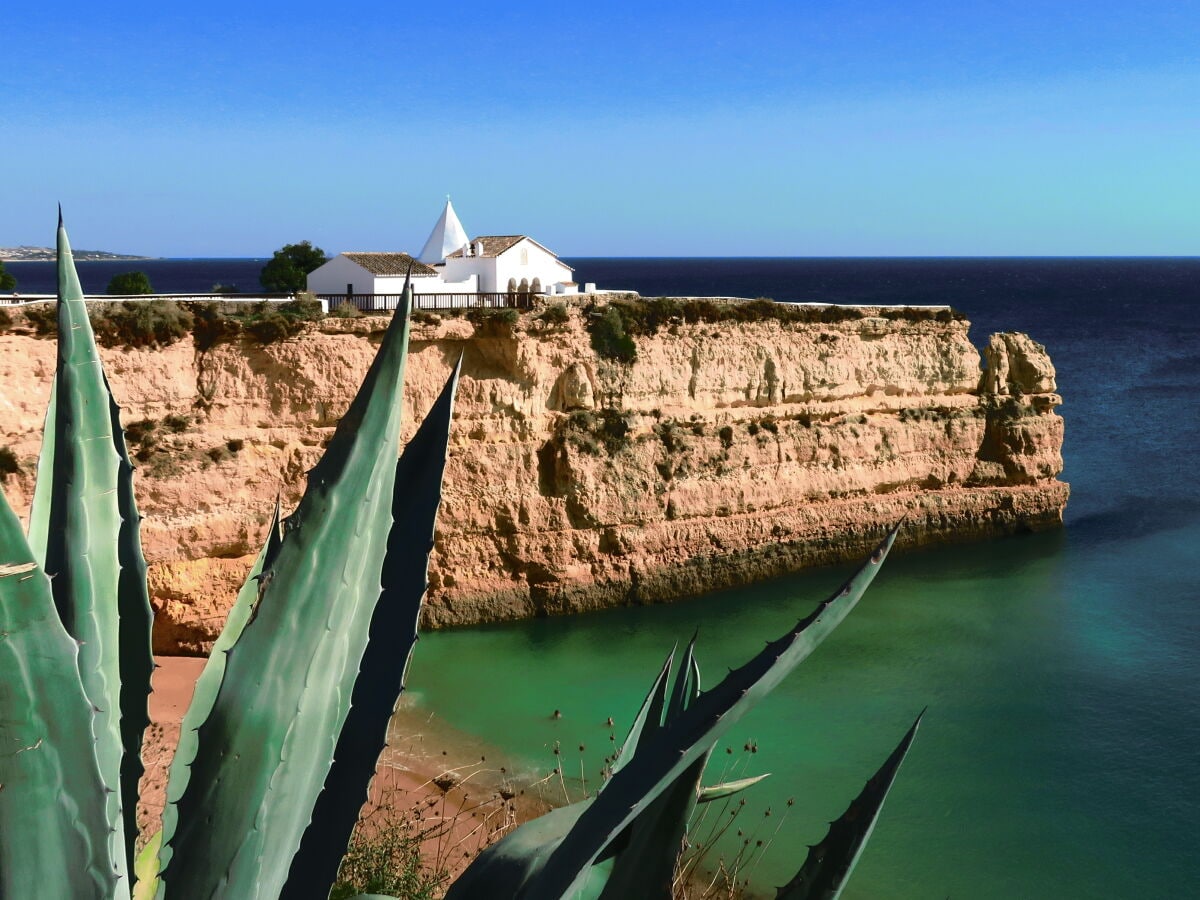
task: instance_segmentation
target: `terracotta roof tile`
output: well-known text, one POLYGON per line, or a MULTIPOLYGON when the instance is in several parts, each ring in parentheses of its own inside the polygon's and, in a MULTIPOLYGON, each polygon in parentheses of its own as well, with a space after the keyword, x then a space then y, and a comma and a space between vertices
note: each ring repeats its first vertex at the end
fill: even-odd
POLYGON ((412 276, 438 275, 437 270, 405 253, 393 252, 348 252, 341 254, 374 275, 393 276, 402 276, 408 273, 410 264, 412 276))
MULTIPOLYGON (((523 235, 508 235, 506 236, 478 236, 470 241, 472 248, 480 242, 484 243, 482 257, 497 257, 527 237, 523 235)), ((449 254, 447 258, 463 257, 463 250, 459 249, 449 254)))

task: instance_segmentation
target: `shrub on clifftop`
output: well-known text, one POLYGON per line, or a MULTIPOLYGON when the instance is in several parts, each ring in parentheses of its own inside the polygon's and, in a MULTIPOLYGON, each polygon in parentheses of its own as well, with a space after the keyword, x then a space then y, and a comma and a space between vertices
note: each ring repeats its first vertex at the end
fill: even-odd
POLYGON ((188 310, 171 301, 153 300, 149 301, 125 301, 117 303, 95 305, 89 312, 97 341, 105 347, 146 348, 164 347, 183 339, 193 328, 193 316, 188 310))
POLYGON ((256 304, 249 315, 245 317, 244 329, 259 343, 266 344, 292 337, 302 331, 307 323, 320 320, 323 316, 321 302, 310 299, 299 298, 288 302, 271 304, 267 302, 256 304))
POLYGON ((294 244, 288 244, 279 250, 275 251, 273 257, 261 270, 260 281, 266 290, 290 293, 305 290, 307 274, 325 263, 326 255, 322 249, 314 246, 307 240, 294 244))
POLYGON ((8 476, 14 474, 18 474, 21 469, 19 461, 12 448, 6 447, 0 447, 0 482, 7 481, 8 476))
POLYGON ((53 336, 57 334, 57 316, 55 304, 51 303, 26 304, 20 308, 26 320, 33 328, 36 335, 40 337, 53 336))
POLYGON ((147 274, 140 271, 133 271, 114 275, 110 280, 106 290, 106 294, 114 296, 145 295, 154 294, 153 289, 147 274))

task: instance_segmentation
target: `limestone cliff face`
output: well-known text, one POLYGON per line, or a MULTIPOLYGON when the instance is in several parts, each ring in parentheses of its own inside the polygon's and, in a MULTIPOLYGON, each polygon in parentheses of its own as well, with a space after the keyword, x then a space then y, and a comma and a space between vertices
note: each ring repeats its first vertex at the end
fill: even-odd
MULTIPOLYGON (((427 624, 434 627, 664 600, 859 555, 901 516, 908 516, 900 546, 983 537, 1060 525, 1069 488, 1059 480, 1063 427, 1052 365, 1043 348, 1021 333, 992 336, 983 369, 964 322, 888 316, 868 308, 863 318, 831 324, 677 322, 637 341, 637 361, 629 365, 601 359, 591 347, 583 310, 573 307, 565 324, 550 325, 527 313, 515 325, 450 318, 414 324, 404 403, 408 435, 432 402, 460 352, 464 363, 426 611, 427 624)), ((102 351, 125 423, 154 420, 135 430, 142 458, 137 484, 161 652, 203 652, 216 634, 264 533, 277 491, 290 508, 376 350, 384 319, 329 320, 296 339, 262 347, 243 340, 199 352, 189 339, 157 351, 102 351)), ((13 334, 0 336, 0 432, 23 466, 3 487, 19 514, 27 511, 54 358, 54 342, 13 334)))

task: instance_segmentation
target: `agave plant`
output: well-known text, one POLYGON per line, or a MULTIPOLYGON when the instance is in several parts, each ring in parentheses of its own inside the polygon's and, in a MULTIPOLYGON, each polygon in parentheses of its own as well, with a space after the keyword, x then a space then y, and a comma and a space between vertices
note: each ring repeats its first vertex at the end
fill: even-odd
POLYGON ((58 361, 27 535, 6 502, 0 504, 0 895, 7 897, 128 898, 132 890, 172 897, 326 897, 367 790, 413 645, 437 510, 458 368, 398 461, 400 403, 409 334, 406 304, 394 316, 360 391, 343 417, 294 514, 274 525, 196 687, 169 780, 159 865, 134 867, 137 786, 151 670, 151 618, 130 465, 114 401, 105 378, 60 214, 58 234, 58 361), (136 887, 137 869, 150 882, 136 887))
MULTIPOLYGON (((58 360, 27 534, 5 500, 0 503, 0 896, 70 898, 327 898, 367 791, 415 641, 445 461, 459 367, 397 461, 410 301, 409 287, 367 374, 293 513, 283 520, 277 506, 269 534, 195 688, 170 773, 162 830, 135 861, 137 786, 151 670, 151 617, 130 464, 116 406, 104 376, 60 214, 58 234, 58 360)), ((733 794, 759 778, 700 788, 704 767, 718 739, 842 622, 873 580, 896 537, 894 528, 856 574, 808 617, 710 690, 702 690, 692 640, 668 689, 674 653, 656 677, 604 786, 595 796, 530 821, 481 854, 450 888, 448 900, 668 897, 690 813, 697 803, 733 794)), ((780 894, 787 899, 836 897, 852 869, 915 732, 917 724, 780 894)))
MULTIPOLYGON (((486 897, 517 897, 528 900, 570 897, 605 900, 633 897, 668 900, 689 817, 697 803, 728 796, 759 781, 757 777, 701 789, 700 782, 708 759, 720 738, 797 665, 847 616, 875 577, 895 539, 898 528, 893 528, 860 569, 805 619, 711 689, 702 692, 693 639, 683 655, 669 693, 668 684, 674 654, 668 657, 642 704, 607 781, 594 797, 553 811, 521 827, 485 851, 451 886, 446 900, 481 900, 486 897)), ((797 875, 779 895, 792 900, 836 897, 847 881, 918 726, 920 716, 899 746, 825 840, 814 847, 797 875)))

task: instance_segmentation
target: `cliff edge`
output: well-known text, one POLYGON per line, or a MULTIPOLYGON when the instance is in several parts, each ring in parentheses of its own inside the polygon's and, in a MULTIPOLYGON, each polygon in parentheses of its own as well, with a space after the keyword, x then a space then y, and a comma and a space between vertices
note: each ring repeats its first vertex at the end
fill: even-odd
MULTIPOLYGON (((980 538, 1060 526, 1069 490, 1061 480, 1063 428, 1053 366, 1044 348, 1022 333, 992 335, 981 360, 962 319, 925 310, 859 308, 835 321, 704 321, 680 314, 635 335, 636 359, 626 363, 601 354, 590 331, 604 306, 560 306, 555 313, 463 318, 420 313, 413 328, 405 396, 406 436, 411 434, 461 352, 464 361, 425 614, 426 625, 437 627, 666 600, 858 556, 901 516, 908 518, 898 546, 980 538)), ((297 503, 305 477, 365 373, 387 321, 377 318, 328 319, 294 339, 261 346, 244 337, 200 350, 190 338, 160 349, 101 351, 139 464, 137 486, 156 620, 156 652, 206 652, 262 540, 277 491, 287 507, 297 503)), ((14 332, 0 336, 0 432, 21 465, 3 487, 18 514, 27 513, 55 354, 54 341, 14 332)))

